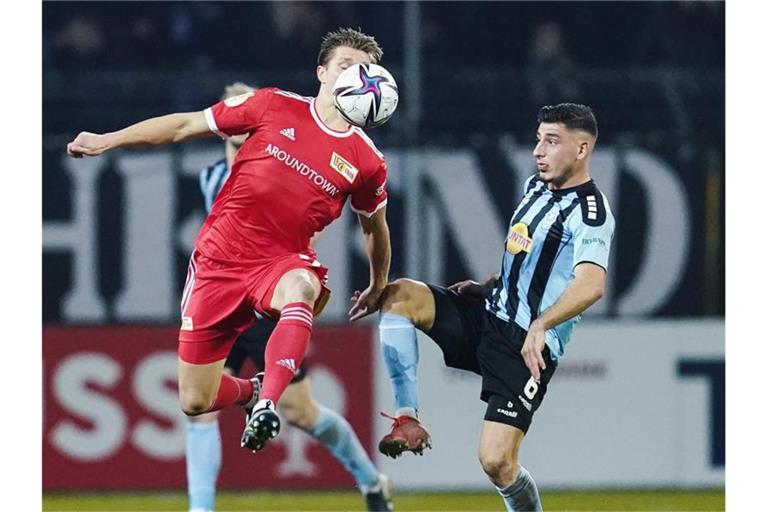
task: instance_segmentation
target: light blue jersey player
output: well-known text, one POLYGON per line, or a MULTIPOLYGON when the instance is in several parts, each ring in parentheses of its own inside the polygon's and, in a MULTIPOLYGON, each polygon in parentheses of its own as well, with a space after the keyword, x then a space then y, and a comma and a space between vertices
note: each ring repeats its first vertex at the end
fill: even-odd
MULTIPOLYGON (((284 393, 279 408, 281 414, 289 424, 304 431, 330 452, 350 473, 365 499, 367 509, 371 511, 392 511, 391 483, 388 477, 377 470, 365 451, 350 424, 343 416, 314 400, 303 361, 284 393)), ((214 510, 217 480, 222 458, 218 422, 218 411, 188 418, 186 452, 189 505, 191 512, 205 512, 214 510)), ((268 319, 261 319, 239 336, 224 366, 224 372, 236 375, 242 367, 246 359, 251 359, 257 368, 263 369, 266 344, 276 323, 268 319)), ((208 214, 216 197, 230 175, 230 167, 240 146, 245 141, 245 136, 229 137, 225 143, 225 157, 200 172, 200 187, 208 214)), ((223 99, 252 91, 253 88, 238 82, 227 87, 223 99)))
MULTIPOLYGON (((610 245, 615 224, 608 202, 592 180, 572 188, 551 190, 536 174, 526 181, 524 197, 511 219, 503 256, 500 277, 486 301, 486 309, 505 322, 513 321, 527 332, 531 323, 558 300, 574 277, 573 269, 581 263, 591 263, 607 269, 610 245)), ((546 331, 546 344, 549 348, 552 360, 556 364, 563 355, 574 326, 582 317, 578 314, 546 331)))
POLYGON ((382 355, 391 381, 396 410, 391 431, 379 442, 379 451, 395 458, 407 450, 421 455, 431 444, 430 434, 418 418, 418 353, 416 329, 421 330, 440 346, 446 365, 482 375, 481 399, 488 403, 480 437, 479 457, 483 469, 500 494, 507 510, 542 510, 541 502, 534 479, 518 462, 519 449, 572 332, 582 313, 602 296, 614 226, 613 216, 606 200, 589 175, 589 161, 597 139, 597 122, 590 107, 569 103, 543 107, 538 116, 537 142, 533 151, 538 173, 526 181, 524 195, 514 212, 503 247, 501 272, 483 282, 463 281, 447 288, 407 279, 399 279, 386 287, 379 325, 382 355))

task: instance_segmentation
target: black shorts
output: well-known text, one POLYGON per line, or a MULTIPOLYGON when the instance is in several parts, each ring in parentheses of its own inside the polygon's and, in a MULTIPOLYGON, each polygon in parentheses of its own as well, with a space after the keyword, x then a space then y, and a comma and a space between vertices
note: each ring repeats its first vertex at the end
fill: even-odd
MULTIPOLYGON (((264 358, 266 345, 269 338, 276 326, 276 322, 267 318, 263 318, 258 320, 248 329, 239 336, 234 344, 230 353, 225 362, 225 367, 231 370, 234 375, 238 375, 242 368, 246 359, 250 359, 259 371, 263 371, 265 363, 264 358)), ((304 379, 306 375, 305 361, 303 361, 291 382, 292 383, 298 382, 304 379)))
POLYGON ((514 323, 507 323, 486 311, 484 300, 465 297, 443 287, 428 284, 435 300, 435 317, 432 329, 427 334, 440 346, 447 366, 473 372, 482 376, 482 389, 480 398, 488 404, 484 419, 510 425, 527 432, 534 413, 540 405, 546 392, 547 386, 555 370, 549 349, 545 347, 543 355, 548 367, 541 372, 541 382, 537 384, 533 379, 521 355, 521 351, 527 332, 514 323))

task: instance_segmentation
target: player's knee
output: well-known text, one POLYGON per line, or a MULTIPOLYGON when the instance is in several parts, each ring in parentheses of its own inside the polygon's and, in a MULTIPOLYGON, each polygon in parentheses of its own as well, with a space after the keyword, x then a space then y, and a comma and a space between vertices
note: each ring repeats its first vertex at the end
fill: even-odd
POLYGON ((518 467, 517 463, 513 458, 494 450, 490 451, 480 452, 479 459, 483 470, 492 482, 497 483, 497 485, 504 485, 504 483, 513 481, 517 475, 518 467))
POLYGON ((180 403, 182 411, 188 416, 198 416, 208 411, 213 401, 213 397, 208 396, 202 393, 194 391, 189 391, 185 392, 180 392, 180 403))
POLYGON ((319 290, 316 284, 309 275, 298 274, 293 277, 289 288, 286 292, 286 303, 301 302, 312 305, 315 301, 319 293, 319 290))
POLYGON ((390 313, 399 315, 413 320, 414 312, 413 304, 411 302, 413 295, 414 287, 419 285, 415 281, 408 279, 400 278, 387 285, 382 295, 380 310, 383 313, 390 313))
POLYGON ((219 413, 217 410, 212 412, 204 413, 196 415, 188 415, 188 421, 191 423, 215 423, 218 419, 219 413))

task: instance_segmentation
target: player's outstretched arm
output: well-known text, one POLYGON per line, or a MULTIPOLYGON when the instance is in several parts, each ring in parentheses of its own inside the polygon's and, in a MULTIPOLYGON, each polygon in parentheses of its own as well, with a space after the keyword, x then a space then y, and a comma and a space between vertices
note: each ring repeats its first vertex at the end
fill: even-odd
POLYGON ((367 289, 356 295, 356 301, 349 312, 350 320, 356 320, 374 312, 378 309, 381 295, 388 281, 391 256, 390 237, 385 213, 386 207, 382 207, 370 217, 358 215, 359 222, 365 239, 365 245, 370 265, 370 283, 367 289))
POLYGON ((82 132, 71 142, 67 146, 67 155, 77 158, 84 156, 97 156, 109 150, 124 147, 147 146, 156 146, 179 142, 192 138, 212 134, 205 119, 204 112, 199 112, 170 114, 145 120, 127 127, 119 131, 101 134, 82 132))
POLYGON ((545 369, 546 365, 542 354, 545 344, 545 332, 550 329, 571 318, 582 313, 601 298, 604 292, 605 284, 605 269, 597 264, 586 262, 577 265, 574 270, 574 278, 557 301, 551 306, 541 313, 539 317, 531 323, 521 353, 533 377, 538 383, 540 376, 540 369, 545 369))

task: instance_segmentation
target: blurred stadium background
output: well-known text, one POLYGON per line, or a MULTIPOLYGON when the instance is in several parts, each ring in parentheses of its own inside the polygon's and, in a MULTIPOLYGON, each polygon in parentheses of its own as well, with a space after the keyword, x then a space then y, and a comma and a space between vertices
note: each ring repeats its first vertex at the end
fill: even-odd
MULTIPOLYGON (((151 151, 116 152, 100 159, 67 160, 63 147, 79 130, 109 131, 153 115, 201 109, 215 102, 226 84, 236 80, 314 95, 317 46, 323 33, 341 26, 361 27, 384 45, 384 64, 400 82, 401 106, 390 123, 369 133, 390 162, 388 215, 393 245, 392 277, 407 276, 444 284, 497 271, 499 243, 525 177, 531 173, 536 111, 543 104, 574 100, 594 107, 601 131, 592 174, 611 203, 617 220, 608 293, 586 316, 536 418, 521 457, 540 485, 545 508, 556 510, 720 510, 724 509, 725 431, 724 293, 725 3, 721 2, 43 2, 43 369, 44 373, 43 480, 45 510, 184 510, 184 426, 174 392, 177 307, 193 240, 204 214, 196 174, 224 154, 217 138, 151 151)), ((377 412, 391 409, 390 390, 380 367, 373 322, 352 327, 344 320, 348 296, 367 282, 367 267, 353 215, 347 214, 321 238, 318 252, 330 271, 334 298, 319 322, 309 361, 317 397, 346 415, 379 465, 396 481, 399 510, 500 510, 501 503, 478 465, 475 452, 482 413, 477 377, 446 369, 429 340, 421 344, 422 417, 433 431, 435 448, 426 456, 384 460, 374 446, 389 424, 377 412)), ((363 506, 344 470, 305 435, 288 429, 258 457, 239 449, 240 414, 229 410, 222 418, 224 451, 219 507, 230 510, 352 510, 363 506)))

